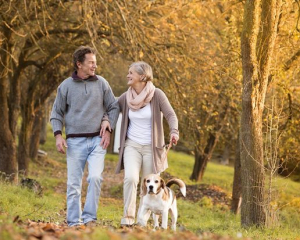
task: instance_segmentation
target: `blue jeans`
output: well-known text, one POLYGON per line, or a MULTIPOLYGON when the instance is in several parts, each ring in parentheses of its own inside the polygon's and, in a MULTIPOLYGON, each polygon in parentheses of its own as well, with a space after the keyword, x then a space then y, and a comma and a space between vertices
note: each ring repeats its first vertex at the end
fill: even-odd
POLYGON ((67 138, 67 173, 68 177, 67 184, 67 222, 69 226, 74 226, 82 223, 86 223, 90 221, 97 220, 97 213, 98 205, 101 189, 101 184, 103 180, 102 174, 104 169, 104 161, 106 152, 107 151, 100 146, 101 139, 99 135, 95 137, 85 137, 67 138), (81 209, 81 197, 82 181, 84 170, 86 163, 88 163, 88 175, 87 180, 89 184, 88 187, 86 199, 83 211, 81 209))

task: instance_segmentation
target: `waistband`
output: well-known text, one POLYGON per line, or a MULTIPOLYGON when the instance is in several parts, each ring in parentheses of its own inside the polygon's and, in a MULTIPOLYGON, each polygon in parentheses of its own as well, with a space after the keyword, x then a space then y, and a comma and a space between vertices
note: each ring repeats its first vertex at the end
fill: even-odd
POLYGON ((72 134, 68 134, 67 133, 66 138, 79 137, 93 137, 98 136, 100 135, 100 131, 93 133, 82 133, 72 134))

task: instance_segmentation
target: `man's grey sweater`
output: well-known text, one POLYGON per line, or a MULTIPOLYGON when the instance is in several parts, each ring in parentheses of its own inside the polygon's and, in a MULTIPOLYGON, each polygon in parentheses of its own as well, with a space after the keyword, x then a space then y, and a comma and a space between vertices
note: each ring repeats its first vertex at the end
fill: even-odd
POLYGON ((118 103, 107 81, 103 77, 99 76, 90 77, 89 79, 83 80, 77 77, 76 73, 73 73, 72 77, 65 79, 58 88, 50 119, 53 129, 54 135, 61 134, 64 124, 67 138, 70 137, 91 137, 99 135, 100 131, 100 128, 104 112, 108 114, 109 121, 112 128, 114 130, 119 113, 119 108, 118 103))

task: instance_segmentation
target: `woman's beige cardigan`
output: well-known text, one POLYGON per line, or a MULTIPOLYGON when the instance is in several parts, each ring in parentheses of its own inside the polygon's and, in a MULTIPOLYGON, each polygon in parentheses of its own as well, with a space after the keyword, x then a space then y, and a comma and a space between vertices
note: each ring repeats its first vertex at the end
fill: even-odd
MULTIPOLYGON (((163 171, 168 167, 167 158, 163 158, 165 150, 166 151, 164 147, 165 143, 164 139, 163 120, 162 115, 165 117, 169 125, 170 130, 170 134, 174 133, 179 135, 178 126, 178 120, 176 115, 165 94, 162 90, 156 88, 154 95, 150 103, 151 104, 152 120, 152 147, 153 157, 152 159, 155 173, 159 173, 163 171)), ((120 96, 118 100, 121 113, 122 111, 122 122, 120 136, 120 140, 119 159, 116 170, 116 173, 120 173, 120 171, 124 169, 123 155, 129 122, 128 114, 129 110, 126 99, 126 92, 120 96)))

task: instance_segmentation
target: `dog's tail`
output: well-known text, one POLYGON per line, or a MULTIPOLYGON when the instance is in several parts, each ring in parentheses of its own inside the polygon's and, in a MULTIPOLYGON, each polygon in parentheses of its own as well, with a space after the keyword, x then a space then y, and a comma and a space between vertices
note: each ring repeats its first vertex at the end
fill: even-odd
POLYGON ((185 184, 181 179, 173 178, 174 179, 170 179, 166 184, 167 187, 169 187, 174 184, 175 184, 179 186, 180 190, 184 197, 186 196, 186 186, 185 184))

